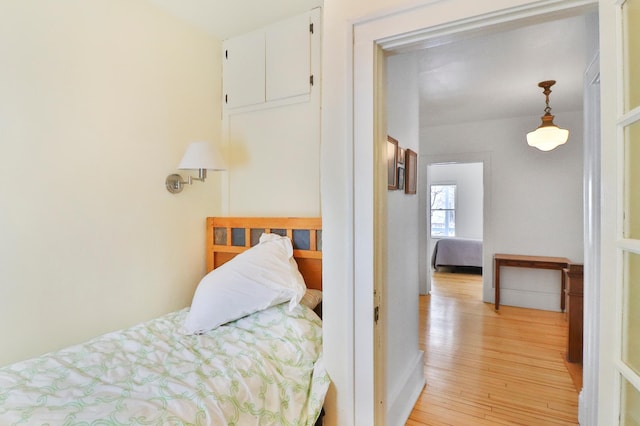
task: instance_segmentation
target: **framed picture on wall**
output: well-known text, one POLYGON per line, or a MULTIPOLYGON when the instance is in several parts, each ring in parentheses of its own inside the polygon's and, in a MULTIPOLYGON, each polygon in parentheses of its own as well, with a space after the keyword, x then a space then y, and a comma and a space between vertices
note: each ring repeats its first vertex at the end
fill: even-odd
POLYGON ((397 169, 398 178, 398 190, 404 190, 405 188, 405 168, 399 165, 397 169))
POLYGON ((387 151, 388 173, 388 190, 394 190, 398 189, 397 169, 398 155, 398 141, 390 136, 387 136, 387 151))
POLYGON ((406 180, 404 189, 406 194, 416 194, 417 190, 417 153, 410 149, 406 149, 405 152, 405 180, 406 180))

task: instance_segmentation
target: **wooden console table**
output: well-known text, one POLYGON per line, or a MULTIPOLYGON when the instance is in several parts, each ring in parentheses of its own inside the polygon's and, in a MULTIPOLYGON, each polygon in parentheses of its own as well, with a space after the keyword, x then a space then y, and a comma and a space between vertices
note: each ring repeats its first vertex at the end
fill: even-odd
POLYGON ((566 285, 565 278, 564 269, 568 267, 570 260, 563 257, 552 257, 506 254, 494 254, 494 260, 495 310, 498 311, 500 302, 500 266, 511 267, 515 267, 539 269, 548 269, 560 271, 561 277, 561 292, 560 301, 561 309, 564 313, 565 307, 565 289, 566 285))

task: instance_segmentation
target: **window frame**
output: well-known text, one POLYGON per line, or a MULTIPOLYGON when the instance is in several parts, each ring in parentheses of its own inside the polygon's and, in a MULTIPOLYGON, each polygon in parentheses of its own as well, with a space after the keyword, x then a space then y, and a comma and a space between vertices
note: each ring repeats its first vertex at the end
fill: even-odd
MULTIPOLYGON (((448 182, 435 182, 430 184, 429 187, 430 192, 429 193, 429 230, 431 238, 437 239, 444 238, 456 237, 457 232, 456 231, 455 222, 458 203, 458 199, 457 182, 446 181, 448 182), (434 235, 433 230, 433 222, 432 220, 434 211, 453 212, 454 225, 453 230, 453 235, 434 235), (454 188, 453 204, 453 208, 433 208, 433 186, 446 186, 454 188)), ((449 230, 450 228, 446 226, 445 230, 449 230)))

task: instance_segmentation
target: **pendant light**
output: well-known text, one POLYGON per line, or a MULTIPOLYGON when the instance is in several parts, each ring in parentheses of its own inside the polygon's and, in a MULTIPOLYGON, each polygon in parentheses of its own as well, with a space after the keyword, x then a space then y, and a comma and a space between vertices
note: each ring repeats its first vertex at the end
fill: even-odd
POLYGON ((551 109, 549 105, 549 95, 551 92, 550 88, 557 82, 554 80, 539 82, 538 86, 544 89, 543 93, 546 95, 546 104, 545 113, 541 118, 543 123, 534 131, 527 133, 527 142, 529 146, 535 147, 543 151, 548 151, 552 150, 558 146, 566 143, 569 135, 569 131, 565 129, 561 129, 553 123, 554 116, 550 113, 551 109))

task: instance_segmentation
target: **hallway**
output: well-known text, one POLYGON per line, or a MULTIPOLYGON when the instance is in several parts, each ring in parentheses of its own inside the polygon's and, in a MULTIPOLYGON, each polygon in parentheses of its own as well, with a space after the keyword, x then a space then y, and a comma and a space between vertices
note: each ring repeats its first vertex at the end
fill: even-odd
MULTIPOLYGON (((582 385, 578 376, 573 383, 565 359, 567 328, 563 313, 502 306, 499 313, 494 312, 493 305, 482 303, 482 277, 478 275, 435 272, 433 276, 431 296, 420 296, 420 347, 425 353, 425 375, 427 384, 420 396, 406 425, 456 425, 577 425, 578 393, 575 388, 582 385)), ((580 374, 579 367, 568 365, 575 370, 580 374)))

